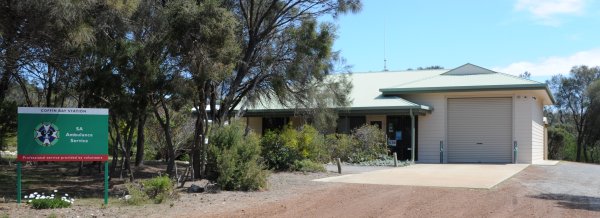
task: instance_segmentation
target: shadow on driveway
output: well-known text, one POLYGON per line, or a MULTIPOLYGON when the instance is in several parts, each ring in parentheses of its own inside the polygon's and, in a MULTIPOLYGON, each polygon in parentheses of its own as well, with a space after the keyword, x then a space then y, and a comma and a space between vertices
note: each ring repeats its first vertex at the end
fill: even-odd
POLYGON ((557 204, 564 208, 575 209, 579 209, 593 211, 600 211, 600 198, 596 197, 584 196, 580 195, 560 194, 551 194, 547 193, 545 194, 541 194, 529 196, 530 197, 539 199, 548 200, 558 201, 557 204))

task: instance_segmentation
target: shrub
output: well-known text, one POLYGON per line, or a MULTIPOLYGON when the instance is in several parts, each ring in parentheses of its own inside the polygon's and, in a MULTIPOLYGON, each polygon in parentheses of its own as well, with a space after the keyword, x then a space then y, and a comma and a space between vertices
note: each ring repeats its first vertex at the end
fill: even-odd
POLYGON ((357 140, 357 145, 354 149, 353 153, 355 154, 354 159, 360 162, 365 161, 373 160, 387 154, 387 150, 385 133, 380 129, 376 126, 372 125, 364 125, 359 128, 354 130, 352 134, 357 140))
POLYGON ((297 161, 299 160, 294 161, 294 162, 291 168, 292 171, 313 172, 325 172, 326 170, 323 164, 317 163, 314 162, 308 159, 303 159, 305 160, 297 161))
POLYGON ((324 136, 318 132, 315 128, 309 125, 304 125, 298 130, 294 129, 291 125, 288 125, 279 133, 275 131, 266 132, 261 141, 261 144, 263 148, 262 155, 268 168, 275 170, 293 170, 292 167, 295 162, 307 159, 316 162, 325 162, 328 158, 327 153, 323 146, 325 142, 324 136))
MULTIPOLYGON (((262 150, 262 156, 268 168, 275 170, 287 170, 291 164, 294 160, 298 159, 295 149, 292 149, 290 145, 284 139, 278 132, 272 131, 267 131, 263 136, 261 140, 262 150)), ((290 138, 296 138, 294 137, 287 137, 290 138)))
POLYGON ((43 193, 39 194, 35 192, 29 195, 24 196, 25 199, 29 199, 26 204, 30 204, 32 208, 37 209, 46 209, 63 208, 67 208, 71 206, 74 202, 74 198, 70 198, 65 192, 64 196, 59 198, 58 190, 54 190, 53 194, 47 196, 43 193))
POLYGON ((174 195, 173 186, 171 179, 166 176, 160 176, 151 179, 143 180, 139 183, 130 183, 126 184, 126 188, 130 197, 126 199, 126 203, 132 205, 140 205, 146 203, 150 200, 157 204, 163 203, 167 199, 175 197, 174 195))
POLYGON ((144 192, 142 187, 138 184, 134 183, 127 183, 125 186, 130 197, 130 198, 125 201, 127 204, 132 205, 140 205, 146 203, 149 199, 148 195, 144 192))
POLYGON ((34 209, 46 209, 63 208, 67 208, 71 206, 71 203, 63 200, 54 198, 55 199, 34 199, 29 202, 34 209))
POLYGON ((260 159, 261 150, 259 138, 251 132, 246 135, 244 126, 239 122, 232 122, 232 124, 218 128, 213 130, 210 137, 211 143, 209 146, 209 163, 207 167, 211 179, 216 181, 220 188, 226 190, 257 190, 266 188, 268 173, 263 169, 263 165, 260 159))
POLYGON ((338 158, 345 162, 349 162, 352 157, 352 149, 358 141, 351 135, 345 134, 330 134, 325 137, 325 146, 328 153, 331 159, 338 158))
POLYGON ((148 197, 158 204, 169 198, 173 196, 173 184, 171 180, 168 176, 160 176, 150 179, 146 180, 142 182, 144 190, 148 197))
POLYGON ((387 151, 385 133, 376 126, 370 125, 365 125, 357 129, 353 130, 351 135, 341 134, 330 134, 325 137, 325 141, 326 149, 331 159, 338 158, 345 162, 356 163, 374 160, 386 155, 387 151))

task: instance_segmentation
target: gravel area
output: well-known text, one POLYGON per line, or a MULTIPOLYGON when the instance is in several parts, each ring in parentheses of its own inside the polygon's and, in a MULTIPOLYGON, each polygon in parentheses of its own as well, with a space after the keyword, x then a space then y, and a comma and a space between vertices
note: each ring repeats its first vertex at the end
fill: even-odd
MULTIPOLYGON (((225 191, 215 194, 200 193, 196 194, 181 193, 179 199, 160 205, 127 206, 115 199, 105 208, 101 207, 101 199, 81 199, 70 209, 34 210, 24 206, 18 207, 13 203, 0 203, 0 217, 7 215, 11 217, 46 217, 52 214, 62 217, 349 217, 534 217, 600 217, 600 165, 562 162, 555 166, 530 166, 515 176, 490 189, 446 188, 407 186, 328 183, 310 181, 314 179, 340 175, 332 172, 322 173, 274 173, 269 177, 270 190, 254 192, 233 192, 225 191)), ((344 166, 344 174, 357 173, 387 168, 387 167, 344 166)), ((331 164, 328 168, 337 172, 337 167, 331 164)))
POLYGON ((583 209, 595 211, 600 211, 600 165, 568 162, 562 162, 554 166, 532 166, 530 171, 526 171, 521 177, 517 177, 515 180, 528 188, 537 192, 530 197, 541 199, 552 200, 558 201, 559 206, 568 208, 583 209))

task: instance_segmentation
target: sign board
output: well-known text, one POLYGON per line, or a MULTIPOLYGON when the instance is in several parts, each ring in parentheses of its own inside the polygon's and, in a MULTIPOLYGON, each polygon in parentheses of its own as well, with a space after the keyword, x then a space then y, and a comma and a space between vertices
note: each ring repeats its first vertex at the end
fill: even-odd
POLYGON ((17 139, 18 145, 17 149, 18 153, 17 157, 18 161, 108 161, 108 109, 88 108, 48 108, 18 107, 18 134, 17 139))

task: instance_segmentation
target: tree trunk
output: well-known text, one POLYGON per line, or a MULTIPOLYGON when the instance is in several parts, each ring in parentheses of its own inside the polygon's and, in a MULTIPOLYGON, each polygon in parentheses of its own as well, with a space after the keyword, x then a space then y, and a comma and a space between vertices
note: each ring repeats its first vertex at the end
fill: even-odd
POLYGON ((124 155, 124 161, 122 169, 127 170, 128 176, 131 182, 135 181, 134 180, 134 177, 133 172, 131 166, 130 155, 131 157, 131 151, 133 139, 133 135, 135 124, 135 119, 132 119, 128 124, 126 128, 127 134, 125 134, 126 138, 126 142, 125 142, 123 147, 124 155))
POLYGON ((197 110, 198 114, 197 115, 195 124, 194 137, 192 151, 192 156, 191 161, 192 159, 193 178, 201 178, 201 156, 200 147, 202 144, 203 136, 203 131, 204 127, 203 123, 202 118, 200 115, 200 107, 198 107, 197 110))
POLYGON ((165 134, 165 138, 167 145, 167 173, 170 177, 174 177, 175 176, 174 172, 175 160, 175 152, 172 139, 170 124, 170 117, 169 110, 165 103, 161 99, 160 105, 165 114, 165 118, 163 119, 160 115, 158 111, 157 105, 155 105, 154 109, 154 113, 159 123, 163 129, 165 134))
POLYGON ((583 138, 581 133, 578 133, 577 138, 576 147, 577 145, 576 154, 576 162, 581 162, 582 145, 582 140, 583 142, 582 138, 583 138))
POLYGON ((145 105, 139 116, 138 128, 137 131, 138 133, 136 147, 137 145, 137 151, 136 155, 135 166, 139 166, 143 165, 145 144, 144 146, 145 139, 144 128, 147 116, 145 112, 145 105))
POLYGON ((109 180, 113 178, 112 177, 116 175, 115 172, 118 161, 119 155, 119 147, 121 140, 121 135, 119 130, 117 121, 114 115, 111 117, 113 121, 112 123, 113 125, 113 130, 114 130, 116 134, 116 138, 114 138, 113 143, 113 151, 112 149, 113 154, 113 158, 111 163, 110 176, 109 180))

